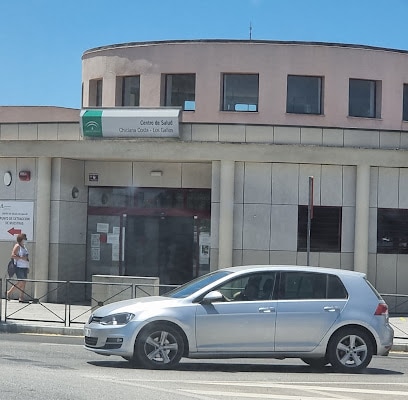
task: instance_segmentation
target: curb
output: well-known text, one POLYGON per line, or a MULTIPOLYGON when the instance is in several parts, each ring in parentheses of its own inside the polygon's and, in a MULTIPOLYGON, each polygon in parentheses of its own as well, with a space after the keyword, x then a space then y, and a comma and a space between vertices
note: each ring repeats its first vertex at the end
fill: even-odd
POLYGON ((56 335, 79 336, 83 336, 83 328, 75 327, 70 327, 60 326, 62 327, 54 326, 46 326, 19 324, 12 323, 0 322, 0 333, 26 333, 50 335, 56 335))

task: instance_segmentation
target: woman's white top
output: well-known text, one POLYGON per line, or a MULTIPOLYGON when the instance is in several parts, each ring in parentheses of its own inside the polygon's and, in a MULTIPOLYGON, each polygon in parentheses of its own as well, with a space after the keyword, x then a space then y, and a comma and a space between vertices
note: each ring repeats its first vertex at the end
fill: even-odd
MULTIPOLYGON (((29 261, 21 259, 17 259, 16 266, 16 267, 21 268, 29 268, 29 261)), ((27 249, 23 246, 19 245, 18 256, 21 257, 28 257, 29 254, 27 249)))

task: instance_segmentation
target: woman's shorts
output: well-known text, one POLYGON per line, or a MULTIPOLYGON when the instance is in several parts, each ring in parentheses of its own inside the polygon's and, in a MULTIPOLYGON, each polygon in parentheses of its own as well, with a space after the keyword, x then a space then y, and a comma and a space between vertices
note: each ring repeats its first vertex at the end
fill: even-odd
POLYGON ((24 268, 16 267, 15 270, 17 279, 27 279, 28 273, 28 268, 24 268))

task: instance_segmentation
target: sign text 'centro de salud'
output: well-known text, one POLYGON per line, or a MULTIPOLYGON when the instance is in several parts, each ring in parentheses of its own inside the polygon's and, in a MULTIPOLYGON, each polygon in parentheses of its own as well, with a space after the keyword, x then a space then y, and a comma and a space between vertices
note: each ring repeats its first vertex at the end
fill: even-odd
POLYGON ((146 109, 141 108, 129 109, 86 109, 81 111, 81 129, 84 137, 88 137, 101 138, 105 137, 114 138, 128 138, 132 137, 147 138, 152 138, 179 137, 179 127, 180 123, 181 109, 168 108, 146 109))

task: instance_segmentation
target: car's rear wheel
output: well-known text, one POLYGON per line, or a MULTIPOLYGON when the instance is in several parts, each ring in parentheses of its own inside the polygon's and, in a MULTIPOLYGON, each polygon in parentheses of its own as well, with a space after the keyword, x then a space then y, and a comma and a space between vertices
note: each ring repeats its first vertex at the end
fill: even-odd
POLYGON ((314 368, 319 369, 325 367, 329 362, 326 357, 321 357, 323 358, 302 358, 302 361, 314 368))
POLYGON ((345 328, 335 333, 330 340, 328 347, 328 358, 334 369, 340 372, 358 372, 367 367, 371 360, 373 355, 373 345, 368 335, 363 331, 357 328, 345 328))
POLYGON ((134 357, 140 366, 151 369, 169 369, 176 365, 180 360, 184 351, 184 344, 183 339, 178 329, 169 324, 150 324, 141 331, 136 340, 134 357))

